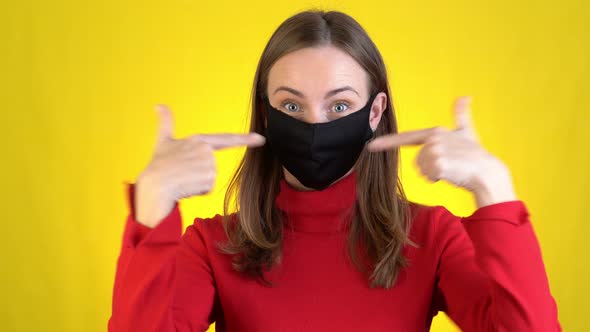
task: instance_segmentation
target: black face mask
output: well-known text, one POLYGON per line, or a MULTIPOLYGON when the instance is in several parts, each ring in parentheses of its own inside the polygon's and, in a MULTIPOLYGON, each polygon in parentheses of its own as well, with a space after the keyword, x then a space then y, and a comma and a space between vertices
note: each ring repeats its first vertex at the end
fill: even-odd
POLYGON ((359 157, 367 141, 373 137, 373 132, 369 123, 369 117, 372 104, 376 95, 373 95, 362 109, 341 118, 336 119, 329 122, 312 124, 299 120, 271 106, 267 96, 265 99, 267 120, 266 137, 271 149, 285 168, 299 180, 304 186, 318 190, 324 189, 343 176, 352 168, 359 157))

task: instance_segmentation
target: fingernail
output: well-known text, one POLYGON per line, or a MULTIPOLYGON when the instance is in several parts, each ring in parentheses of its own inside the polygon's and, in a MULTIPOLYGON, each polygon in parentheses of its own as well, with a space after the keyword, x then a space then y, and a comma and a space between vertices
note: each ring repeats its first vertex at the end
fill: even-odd
POLYGON ((257 133, 250 133, 249 136, 254 139, 261 142, 263 142, 267 139, 264 136, 257 133))

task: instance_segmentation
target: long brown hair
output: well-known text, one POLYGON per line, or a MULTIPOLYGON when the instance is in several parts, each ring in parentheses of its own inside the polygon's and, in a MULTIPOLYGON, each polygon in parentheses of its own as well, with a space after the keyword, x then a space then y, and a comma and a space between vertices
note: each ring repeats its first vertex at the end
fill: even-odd
MULTIPOLYGON (((363 150, 355 166, 357 177, 357 200, 349 233, 348 250, 350 257, 357 268, 367 274, 371 287, 390 288, 395 282, 401 269, 408 264, 401 251, 407 243, 414 245, 408 238, 410 223, 410 208, 398 176, 399 160, 399 148, 373 154, 363 150), (370 265, 363 264, 359 258, 359 254, 369 259, 370 265)), ((229 241, 220 245, 223 253, 232 255, 233 269, 257 277, 267 285, 272 285, 264 276, 263 271, 280 261, 282 249, 283 219, 282 213, 275 205, 283 168, 266 144, 262 148, 248 149, 229 183, 224 202, 224 228, 229 241)), ((376 136, 397 133, 397 126, 384 62, 378 50, 363 28, 351 17, 341 12, 312 10, 299 13, 289 18, 280 25, 268 42, 262 54, 255 75, 251 98, 252 108, 250 131, 264 134, 265 117, 263 99, 266 94, 268 75, 272 65, 281 57, 298 49, 328 45, 339 48, 354 58, 369 74, 371 95, 382 91, 387 93, 387 107, 375 132, 376 136)))

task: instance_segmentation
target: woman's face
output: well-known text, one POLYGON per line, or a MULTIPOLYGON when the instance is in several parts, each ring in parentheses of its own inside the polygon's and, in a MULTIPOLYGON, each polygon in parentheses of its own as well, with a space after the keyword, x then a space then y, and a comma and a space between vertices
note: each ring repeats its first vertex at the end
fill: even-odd
MULTIPOLYGON (((289 53, 277 60, 270 70, 268 78, 267 92, 271 105, 287 114, 307 123, 317 123, 328 122, 355 112, 365 106, 369 99, 369 77, 365 70, 348 54, 333 46, 306 48, 289 53)), ((387 105, 387 97, 384 92, 380 92, 373 101, 369 122, 372 129, 375 130, 387 105)), ((287 182, 299 189, 305 190, 310 188, 304 187, 293 175, 283 168, 287 182)))

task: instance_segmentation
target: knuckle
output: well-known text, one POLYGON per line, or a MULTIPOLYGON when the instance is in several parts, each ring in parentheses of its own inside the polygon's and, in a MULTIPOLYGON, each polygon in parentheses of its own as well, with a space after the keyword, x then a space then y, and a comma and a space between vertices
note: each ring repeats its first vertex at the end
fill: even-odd
POLYGON ((426 140, 426 142, 437 142, 441 140, 449 131, 445 128, 441 126, 436 126, 438 127, 433 127, 432 130, 431 134, 426 140))
POLYGON ((414 165, 416 166, 420 166, 422 164, 422 160, 420 156, 418 156, 414 158, 414 165))
POLYGON ((203 141, 193 139, 193 140, 190 141, 190 148, 194 149, 199 151, 205 149, 206 145, 203 141))
POLYGON ((202 144, 202 148, 204 152, 210 155, 213 156, 214 149, 213 148, 210 144, 203 142, 202 144))
POLYGON ((182 143, 181 149, 184 151, 191 151, 198 147, 196 143, 192 139, 188 138, 190 139, 183 140, 182 143))
POLYGON ((213 156, 213 148, 208 144, 204 142, 201 141, 193 143, 191 151, 192 150, 194 154, 196 151, 196 155, 202 159, 204 157, 208 159, 209 158, 213 156))
POLYGON ((203 141, 200 137, 199 135, 192 135, 187 138, 188 141, 195 143, 203 143, 203 141))
POLYGON ((214 181, 216 177, 216 173, 214 168, 209 168, 206 174, 206 177, 209 182, 213 182, 214 181))
POLYGON ((211 191, 212 190, 214 185, 214 181, 210 180, 205 183, 205 187, 207 191, 211 191))
POLYGON ((434 156, 441 156, 443 151, 441 144, 437 143, 439 142, 433 142, 429 147, 429 153, 433 155, 434 156))
POLYGON ((433 167, 436 172, 441 172, 444 170, 445 164, 443 159, 441 158, 435 158, 433 162, 433 167))
POLYGON ((433 132, 436 134, 442 134, 447 132, 447 129, 445 127, 441 126, 436 126, 434 127, 433 128, 433 132))
POLYGON ((431 145, 439 142, 441 137, 440 136, 439 134, 435 134, 430 136, 425 140, 425 145, 431 145))
POLYGON ((214 181, 216 177, 216 172, 214 168, 208 165, 198 164, 200 165, 196 165, 199 182, 207 184, 214 181))
POLYGON ((209 189, 205 187, 201 187, 198 191, 198 195, 205 195, 209 193, 210 193, 210 189, 209 189))

